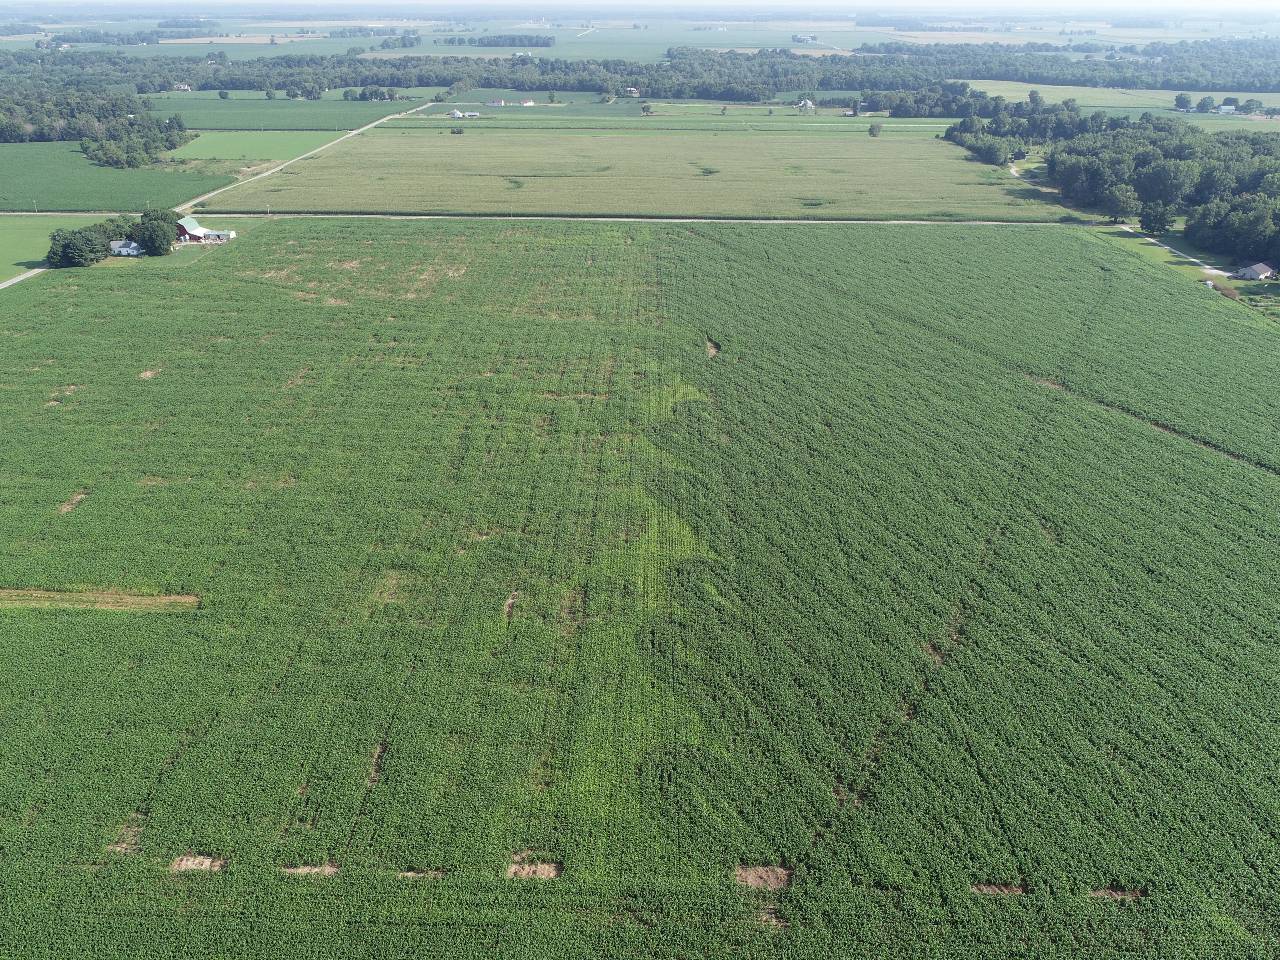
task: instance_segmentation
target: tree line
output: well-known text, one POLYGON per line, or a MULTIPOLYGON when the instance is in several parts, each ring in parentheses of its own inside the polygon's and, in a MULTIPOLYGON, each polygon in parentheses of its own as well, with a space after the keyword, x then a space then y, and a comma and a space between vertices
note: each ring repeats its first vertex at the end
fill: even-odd
POLYGON ((148 112, 146 101, 134 94, 50 90, 46 87, 31 86, 0 94, 0 142, 9 143, 62 141, 80 141, 84 151, 94 162, 117 167, 136 167, 152 161, 165 151, 174 149, 194 138, 180 117, 159 118, 148 112))
POLYGON ((1118 222, 1136 217, 1145 231, 1156 234, 1169 231, 1178 217, 1186 216, 1185 237, 1203 249, 1245 260, 1280 260, 1280 134, 1239 131, 1211 131, 1178 118, 1144 114, 1136 120, 1099 113, 1083 114, 1073 100, 1050 105, 1042 101, 1006 105, 992 118, 969 117, 950 127, 945 135, 988 162, 1002 164, 1024 155, 1029 145, 1047 146, 1046 174, 1067 202, 1102 211, 1118 222))
MULTIPOLYGON (((1210 40, 1148 46, 1133 54, 1075 57, 1058 48, 1042 51, 1001 44, 883 44, 865 47, 854 54, 807 57, 783 49, 744 53, 675 48, 660 63, 638 63, 615 59, 571 60, 520 54, 499 60, 443 55, 364 60, 354 51, 336 55, 293 54, 232 61, 222 52, 199 56, 142 58, 115 51, 0 51, 0 77, 6 87, 19 83, 96 91, 127 84, 140 94, 167 90, 179 81, 200 89, 267 90, 312 84, 321 88, 447 86, 461 81, 472 86, 536 90, 550 89, 618 94, 633 86, 648 96, 739 101, 767 101, 783 91, 915 91, 958 78, 1101 86, 1244 91, 1280 91, 1280 39, 1210 40)), ((497 36, 435 39, 490 46, 497 36)), ((534 47, 532 35, 518 37, 521 47, 534 47)))

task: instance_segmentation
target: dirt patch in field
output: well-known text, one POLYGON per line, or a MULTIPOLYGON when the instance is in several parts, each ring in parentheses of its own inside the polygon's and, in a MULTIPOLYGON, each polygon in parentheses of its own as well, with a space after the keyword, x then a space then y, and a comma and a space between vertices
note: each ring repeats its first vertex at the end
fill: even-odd
POLYGON ((430 869, 410 869, 399 871, 399 876, 408 879, 438 879, 443 877, 447 874, 444 869, 432 868, 430 869))
POLYGON ((149 369, 142 371, 139 375, 139 379, 144 380, 149 380, 155 378, 160 373, 160 369, 149 369))
POLYGON ((520 595, 518 591, 511 594, 504 605, 504 615, 509 623, 513 616, 513 612, 520 595))
POLYGON ((327 297, 324 302, 326 306, 345 306, 349 305, 349 301, 340 298, 332 297, 327 297))
POLYGON ((582 625, 585 617, 586 597, 585 588, 579 585, 574 587, 568 591, 562 600, 559 613, 560 630, 565 636, 570 636, 576 633, 582 625))
POLYGON ((720 343, 708 337, 705 344, 706 354, 708 358, 713 358, 719 355, 722 349, 720 343))
POLYGON ((1040 377, 1028 374, 1028 378, 1033 382, 1043 387, 1060 391, 1065 391, 1066 387, 1062 382, 1053 379, 1040 377))
POLYGON ((146 475, 138 481, 139 486, 147 487, 168 486, 171 482, 169 479, 164 477, 153 475, 146 475))
POLYGON ((357 259, 330 263, 330 267, 338 269, 351 270, 355 270, 360 268, 364 261, 357 259))
POLYGON ((1093 890, 1088 893, 1089 897, 1119 901, 1133 901, 1147 897, 1147 891, 1140 889, 1127 889, 1115 887, 1107 887, 1093 890))
POLYGON ((1025 883, 1010 884, 1004 883, 976 883, 971 885, 971 891, 976 894, 1001 896, 1022 895, 1027 893, 1028 889, 1025 883))
POLYGON ((410 576, 405 572, 398 570, 388 570, 379 585, 375 588, 374 599, 377 603, 385 604, 398 602, 401 598, 401 587, 410 576))
POLYGON ((226 867, 226 859, 211 856, 191 853, 178 856, 170 866, 170 872, 174 873, 195 871, 212 872, 220 872, 226 867))
POLYGON ((541 860, 531 851, 526 850, 514 855, 511 862, 506 871, 507 878, 514 879, 554 879, 560 877, 563 872, 563 864, 557 861, 541 860))
POLYGON ((76 384, 70 384, 56 390, 50 394, 45 406, 50 407, 60 405, 65 399, 69 397, 82 387, 76 384))
POLYGON ((291 876, 329 876, 336 875, 339 870, 338 866, 330 861, 319 865, 299 865, 280 868, 283 874, 291 876))
POLYGON ((122 826, 119 836, 116 841, 107 846, 107 850, 114 853, 127 854, 133 854, 139 852, 140 846, 141 824, 134 819, 122 826))
POLYGON ((382 767, 387 748, 386 742, 379 742, 373 749, 371 759, 371 766, 369 774, 367 778, 367 785, 370 787, 380 782, 382 778, 382 767))
POLYGON ((772 906, 765 906, 758 912, 757 919, 761 925, 777 929, 785 929, 790 926, 779 914, 777 908, 772 906))
POLYGON ((774 891, 784 889, 791 885, 794 871, 786 867, 774 865, 740 865, 735 868, 735 878, 737 882, 750 888, 774 891))
POLYGON ((304 381, 306 377, 311 371, 311 367, 303 367, 288 380, 285 382, 284 389, 292 389, 301 385, 304 381))
POLYGON ((936 665, 940 665, 945 661, 945 656, 940 648, 932 641, 927 641, 924 646, 924 650, 936 665))
POLYGON ((156 611, 195 609, 201 604, 199 597, 192 595, 150 595, 132 594, 115 591, 62 591, 16 588, 0 588, 0 608, 6 607, 156 611))
POLYGON ((59 505, 58 510, 59 514, 66 514, 71 512, 88 497, 88 491, 82 490, 76 493, 59 505))

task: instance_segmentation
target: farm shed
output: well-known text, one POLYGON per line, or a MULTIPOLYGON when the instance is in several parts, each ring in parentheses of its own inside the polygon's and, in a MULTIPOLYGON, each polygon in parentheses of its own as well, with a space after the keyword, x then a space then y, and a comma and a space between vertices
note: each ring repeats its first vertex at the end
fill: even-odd
POLYGON ((1240 268, 1233 276, 1237 279, 1250 280, 1264 280, 1272 278, 1276 275, 1276 270, 1268 263, 1264 262, 1260 262, 1240 268))
POLYGON ((208 229, 200 226, 194 217, 188 216, 180 219, 177 224, 178 234, 178 242, 183 243, 219 243, 235 239, 236 235, 235 231, 221 231, 208 229))

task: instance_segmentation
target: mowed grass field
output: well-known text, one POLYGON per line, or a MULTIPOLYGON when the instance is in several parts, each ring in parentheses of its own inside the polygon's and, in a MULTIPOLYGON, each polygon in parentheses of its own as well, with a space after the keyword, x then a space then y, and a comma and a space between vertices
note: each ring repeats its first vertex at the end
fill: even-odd
POLYGON ((152 207, 172 206, 233 181, 232 175, 209 173, 180 164, 157 164, 138 169, 120 169, 92 164, 82 153, 78 143, 56 142, 47 143, 0 144, 0 168, 6 173, 0 180, 0 211, 79 210, 137 211, 152 207))
POLYGON ((454 223, 275 220, 202 255, 50 273, 3 292, 0 508, 0 826, 1 954, 14 957, 906 957, 1259 958, 1280 950, 1276 821, 1280 632, 1276 333, 1251 312, 1085 230, 1059 226, 454 223))
POLYGON ((208 131, 200 133, 198 137, 169 154, 173 159, 218 159, 248 161, 282 161, 301 155, 336 138, 338 133, 323 131, 208 131))
POLYGON ((216 91, 201 91, 155 94, 149 96, 152 114, 163 117, 179 115, 189 128, 196 130, 242 130, 246 131, 301 130, 347 130, 356 129, 388 115, 399 113, 420 105, 435 92, 435 88, 415 88, 412 99, 391 101, 344 101, 340 93, 320 100, 288 100, 281 94, 276 100, 269 100, 259 91, 234 91, 228 100, 219 99, 216 91))
POLYGON ((0 282, 36 267, 42 266, 49 246, 49 234, 57 229, 74 229, 96 222, 99 218, 88 216, 6 216, 0 217, 0 282))
POLYGON ((223 193, 211 201, 211 209, 245 211, 457 213, 819 218, 1052 220, 1069 215, 1047 193, 993 168, 968 160, 962 149, 934 138, 932 128, 887 125, 881 138, 870 138, 864 128, 815 123, 803 128, 790 119, 782 130, 754 129, 739 122, 727 129, 626 126, 557 125, 554 129, 523 124, 476 121, 462 126, 464 136, 451 135, 445 122, 426 121, 370 131, 274 175, 223 193))

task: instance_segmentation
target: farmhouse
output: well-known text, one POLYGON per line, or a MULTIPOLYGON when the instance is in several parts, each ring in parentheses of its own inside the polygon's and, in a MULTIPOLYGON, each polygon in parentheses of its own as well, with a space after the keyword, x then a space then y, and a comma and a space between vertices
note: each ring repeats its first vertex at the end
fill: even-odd
POLYGON ((194 217, 189 216, 180 219, 177 224, 179 243, 220 243, 235 239, 236 235, 235 231, 220 231, 208 229, 200 226, 194 217))
POLYGON ((174 83, 171 89, 176 92, 191 92, 192 88, 189 84, 183 83, 174 83))
POLYGON ((464 114, 459 110, 455 108, 449 112, 448 116, 453 119, 459 119, 463 118, 464 114))
POLYGON ((1266 280, 1276 276, 1276 271, 1274 267, 1268 263, 1264 262, 1260 262, 1243 267, 1236 271, 1233 275, 1233 278, 1247 280, 1266 280))
POLYGON ((637 98, 641 95, 638 88, 632 87, 626 87, 624 93, 626 97, 637 98))
POLYGON ((112 256, 139 256, 143 253, 142 249, 136 242, 128 240, 112 240, 109 245, 112 256))

